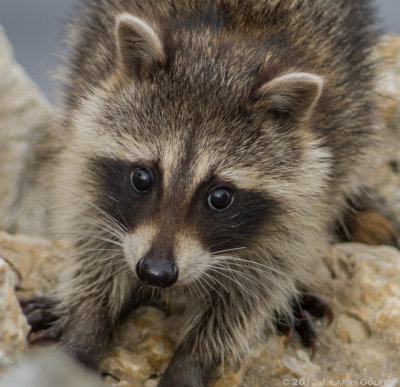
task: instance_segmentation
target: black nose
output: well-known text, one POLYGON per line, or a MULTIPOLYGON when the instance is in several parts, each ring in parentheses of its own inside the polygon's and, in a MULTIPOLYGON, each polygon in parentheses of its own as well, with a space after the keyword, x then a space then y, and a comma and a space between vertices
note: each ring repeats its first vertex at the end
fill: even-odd
POLYGON ((138 276, 141 280, 147 284, 163 288, 173 285, 177 281, 178 277, 178 267, 172 262, 166 259, 160 259, 154 258, 150 255, 146 255, 145 257, 141 258, 137 264, 136 268, 136 272, 138 276))

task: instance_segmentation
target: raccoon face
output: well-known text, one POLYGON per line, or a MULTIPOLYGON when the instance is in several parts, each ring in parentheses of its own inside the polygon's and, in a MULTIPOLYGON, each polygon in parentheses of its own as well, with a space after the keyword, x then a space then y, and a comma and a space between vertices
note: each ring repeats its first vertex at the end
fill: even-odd
POLYGON ((308 130, 290 130, 292 126, 299 125, 312 111, 321 94, 322 79, 316 75, 304 73, 290 73, 260 82, 254 73, 260 64, 249 62, 240 67, 236 58, 223 57, 212 52, 208 45, 191 48, 194 44, 183 45, 175 52, 174 65, 166 56, 166 43, 156 29, 132 15, 124 14, 117 18, 116 29, 117 62, 116 73, 105 87, 89 96, 76 115, 75 123, 81 143, 80 148, 86 159, 86 184, 97 205, 125 230, 121 241, 125 259, 141 281, 148 285, 164 288, 177 284, 186 285, 213 271, 218 271, 221 260, 254 258, 255 251, 264 249, 268 240, 279 239, 289 227, 285 214, 295 225, 295 217, 311 209, 314 200, 323 190, 328 158, 308 130), (199 54, 204 60, 195 60, 199 54))
POLYGON ((264 227, 267 219, 269 224, 273 224, 275 215, 282 212, 279 201, 256 188, 239 186, 240 178, 235 181, 229 174, 224 175, 224 166, 213 165, 212 161, 199 160, 200 155, 196 152, 191 156, 192 151, 187 154, 186 164, 180 152, 176 152, 176 160, 166 168, 166 164, 172 162, 161 155, 153 161, 124 161, 107 158, 93 159, 91 163, 92 179, 96 178, 99 185, 96 202, 99 207, 126 230, 122 243, 125 258, 140 280, 151 286, 166 287, 176 283, 185 285, 202 276, 218 260, 218 256, 244 249, 264 227))

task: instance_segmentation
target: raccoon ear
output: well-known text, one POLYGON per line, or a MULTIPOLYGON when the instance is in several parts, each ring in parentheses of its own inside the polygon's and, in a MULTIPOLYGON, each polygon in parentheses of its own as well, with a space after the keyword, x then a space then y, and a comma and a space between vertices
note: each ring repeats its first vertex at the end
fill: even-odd
POLYGON ((115 33, 117 52, 117 63, 119 70, 131 77, 135 77, 140 79, 145 78, 154 70, 156 66, 164 61, 164 54, 163 45, 159 36, 150 25, 141 19, 128 13, 122 13, 116 17, 115 33))
POLYGON ((299 73, 292 73, 280 76, 261 85, 256 91, 256 96, 261 102, 264 108, 269 110, 299 118, 310 112, 320 97, 323 87, 324 82, 323 78, 314 74, 297 72, 299 73))

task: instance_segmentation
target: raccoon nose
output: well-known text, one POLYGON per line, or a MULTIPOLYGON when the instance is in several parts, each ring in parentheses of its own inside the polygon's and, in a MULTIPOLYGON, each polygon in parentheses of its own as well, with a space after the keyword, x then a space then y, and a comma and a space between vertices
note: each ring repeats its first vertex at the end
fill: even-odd
POLYGON ((173 285, 177 281, 178 277, 178 267, 172 262, 166 259, 158 259, 153 257, 149 255, 144 256, 146 257, 141 258, 137 264, 136 268, 136 272, 138 276, 141 280, 147 284, 163 288, 173 285))

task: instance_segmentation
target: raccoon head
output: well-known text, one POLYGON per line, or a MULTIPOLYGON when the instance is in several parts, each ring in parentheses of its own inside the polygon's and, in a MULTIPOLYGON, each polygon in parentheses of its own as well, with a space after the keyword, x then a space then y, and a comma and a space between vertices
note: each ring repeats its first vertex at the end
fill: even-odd
MULTIPOLYGON (((180 284, 186 285, 201 278, 230 277, 232 272, 224 264, 258 261, 275 265, 277 249, 284 253, 289 245, 301 242, 303 229, 309 227, 310 220, 301 220, 314 212, 324 190, 329 161, 329 156, 312 133, 309 122, 322 91, 323 79, 315 74, 289 70, 275 76, 268 76, 267 52, 247 42, 230 42, 223 32, 216 38, 203 26, 199 31, 181 30, 173 41, 172 35, 136 16, 124 14, 116 18, 115 37, 116 56, 115 73, 101 87, 91 92, 74 115, 75 144, 86 171, 83 184, 98 207, 122 229, 121 242, 125 260, 138 278, 146 284, 162 288, 180 284)), ((286 267, 291 271, 292 257, 287 257, 286 267)))

